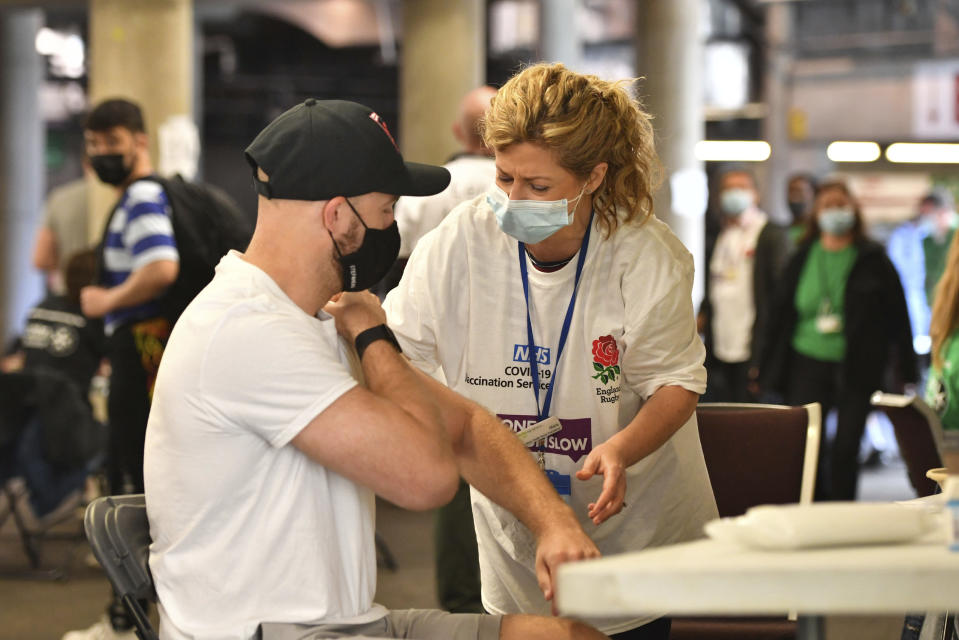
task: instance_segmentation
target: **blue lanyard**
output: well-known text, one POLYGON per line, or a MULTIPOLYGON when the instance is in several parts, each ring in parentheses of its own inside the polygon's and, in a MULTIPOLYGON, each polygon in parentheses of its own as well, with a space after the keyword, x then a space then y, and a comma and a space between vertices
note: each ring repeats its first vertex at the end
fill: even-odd
POLYGON ((521 276, 526 307, 526 314, 529 350, 530 371, 539 419, 544 421, 549 415, 549 410, 559 371, 560 360, 568 335, 578 290, 578 285, 584 264, 590 236, 593 216, 592 211, 589 223, 580 248, 575 275, 573 291, 564 320, 556 353, 554 368, 554 373, 548 387, 542 410, 540 412, 539 393, 539 376, 535 353, 535 345, 529 309, 528 277, 525 246, 523 242, 518 243, 518 251, 521 276))

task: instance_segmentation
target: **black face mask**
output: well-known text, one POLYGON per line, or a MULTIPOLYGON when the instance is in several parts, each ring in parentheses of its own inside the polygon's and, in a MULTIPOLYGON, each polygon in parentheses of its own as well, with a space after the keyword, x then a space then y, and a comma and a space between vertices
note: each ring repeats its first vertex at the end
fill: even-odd
POLYGON ((365 290, 377 283, 385 276, 396 260, 400 249, 400 235, 395 221, 385 229, 372 229, 368 227, 348 199, 346 201, 365 229, 365 235, 359 249, 344 256, 330 233, 342 269, 343 291, 352 292, 365 290))
POLYGON ((806 201, 799 201, 789 200, 788 205, 794 221, 798 221, 802 218, 806 211, 806 201))
POLYGON ((94 155, 89 158, 91 166, 100 180, 106 184, 117 186, 123 183, 129 176, 132 173, 133 165, 127 166, 124 161, 124 156, 121 154, 102 154, 100 155, 94 155))

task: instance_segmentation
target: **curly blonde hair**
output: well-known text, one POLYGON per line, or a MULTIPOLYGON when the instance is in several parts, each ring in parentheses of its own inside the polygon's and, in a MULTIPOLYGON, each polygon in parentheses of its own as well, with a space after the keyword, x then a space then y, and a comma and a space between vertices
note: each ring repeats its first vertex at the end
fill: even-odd
POLYGON ((562 167, 581 178, 587 178, 594 167, 603 161, 609 164, 606 177, 593 195, 593 205, 602 228, 609 236, 621 223, 644 222, 653 212, 653 191, 660 181, 661 169, 655 150, 651 118, 630 95, 626 88, 632 80, 609 82, 592 75, 579 74, 558 63, 552 64, 541 63, 529 66, 511 78, 496 94, 481 126, 485 143, 490 149, 501 150, 514 144, 528 142, 542 146, 553 153, 562 167))
POLYGON ((941 369, 943 365, 943 358, 942 349, 947 339, 952 332, 959 328, 959 231, 953 237, 947 256, 945 269, 935 289, 934 301, 932 306, 930 330, 932 363, 937 367, 941 369))

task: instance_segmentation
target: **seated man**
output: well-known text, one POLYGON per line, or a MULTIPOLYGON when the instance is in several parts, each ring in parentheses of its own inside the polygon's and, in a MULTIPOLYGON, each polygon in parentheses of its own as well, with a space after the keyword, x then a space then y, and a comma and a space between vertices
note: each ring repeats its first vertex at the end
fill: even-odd
POLYGON ((427 195, 444 189, 450 177, 442 168, 404 162, 380 116, 353 102, 309 100, 281 115, 257 136, 246 152, 259 194, 257 227, 247 252, 224 256, 210 285, 190 304, 175 327, 159 371, 146 439, 145 484, 152 543, 150 563, 159 596, 161 637, 226 639, 365 636, 433 638, 605 638, 584 624, 558 618, 386 610, 372 601, 375 592, 374 493, 409 509, 430 509, 449 501, 461 476, 516 516, 536 537, 540 585, 550 599, 559 563, 598 555, 598 551, 518 440, 495 417, 412 368, 400 353, 375 295, 358 292, 379 280, 396 258, 400 240, 391 209, 398 195, 427 195), (339 339, 357 347, 355 357, 339 339))
POLYGON ((105 452, 105 427, 95 420, 89 398, 91 382, 100 365, 104 350, 102 322, 84 317, 80 305, 80 290, 94 280, 97 263, 97 254, 90 250, 77 253, 68 259, 64 276, 66 295, 49 294, 29 313, 21 341, 22 371, 0 374, 0 403, 4 408, 0 420, 0 427, 7 436, 0 435, 0 482, 14 475, 22 476, 29 491, 29 511, 23 515, 39 517, 36 529, 60 518, 62 509, 72 509, 76 505, 66 497, 79 495, 89 471, 99 465, 105 452))

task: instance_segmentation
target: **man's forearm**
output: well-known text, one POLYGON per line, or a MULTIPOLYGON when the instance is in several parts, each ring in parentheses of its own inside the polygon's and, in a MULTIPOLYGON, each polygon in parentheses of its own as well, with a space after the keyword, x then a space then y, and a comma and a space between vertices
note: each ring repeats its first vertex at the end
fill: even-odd
POLYGON ((449 442, 449 435, 443 423, 441 412, 434 398, 429 392, 420 374, 414 370, 407 360, 386 341, 380 340, 370 344, 363 354, 362 366, 369 390, 374 393, 393 402, 416 419, 420 424, 429 429, 440 439, 449 442))
POLYGON ((547 528, 567 525, 579 527, 572 510, 566 505, 520 441, 498 418, 476 405, 471 411, 456 450, 462 473, 467 482, 493 501, 512 513, 538 537, 547 528))
POLYGON ((131 307, 157 298, 175 281, 179 268, 178 262, 169 260, 159 260, 147 264, 131 273, 129 277, 122 283, 110 289, 111 301, 111 309, 117 309, 131 307))

